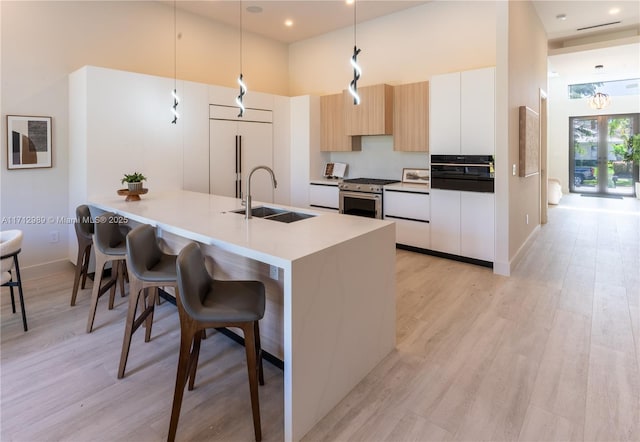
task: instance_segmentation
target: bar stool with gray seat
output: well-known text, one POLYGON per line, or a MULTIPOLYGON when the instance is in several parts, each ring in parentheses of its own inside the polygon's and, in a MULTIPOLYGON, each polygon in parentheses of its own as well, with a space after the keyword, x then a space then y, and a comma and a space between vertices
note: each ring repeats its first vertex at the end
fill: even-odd
POLYGON ((261 441, 261 431, 258 389, 258 382, 263 385, 262 355, 258 322, 264 316, 265 306, 265 285, 258 281, 223 281, 212 278, 205 266, 203 254, 196 243, 190 243, 179 253, 177 261, 177 271, 178 289, 176 297, 180 321, 181 337, 177 374, 168 437, 168 441, 174 441, 176 434, 185 385, 189 379, 189 390, 193 390, 195 379, 202 333, 207 328, 236 327, 243 330, 246 352, 253 420, 255 439, 261 441))
POLYGON ((76 209, 76 220, 74 225, 76 233, 78 245, 78 250, 72 295, 70 305, 74 307, 79 287, 84 290, 86 282, 91 251, 93 243, 94 226, 88 205, 79 205, 76 209))
POLYGON ((176 255, 166 254, 159 247, 154 227, 146 224, 142 224, 133 229, 127 236, 126 241, 127 260, 130 278, 129 292, 130 296, 121 356, 118 372, 118 378, 122 378, 124 375, 133 333, 144 323, 146 327, 145 342, 150 341, 155 303, 158 299, 158 287, 176 287, 176 255), (139 304, 142 311, 136 319, 136 311, 139 304), (152 292, 147 291, 151 288, 152 292))
POLYGON ((126 257, 126 236, 121 228, 121 224, 117 222, 119 217, 115 214, 110 212, 105 212, 95 217, 94 237, 96 264, 94 282, 92 292, 90 311, 86 329, 87 333, 91 333, 93 326, 98 300, 108 290, 110 290, 109 305, 109 310, 113 309, 116 287, 119 281, 122 296, 124 296, 124 269, 126 257), (103 270, 107 262, 112 262, 111 278, 105 285, 101 287, 103 270))
POLYGON ((20 253, 23 236, 22 230, 9 230, 0 232, 0 258, 1 286, 8 286, 10 289, 12 309, 13 313, 16 313, 15 302, 13 287, 18 287, 19 298, 20 300, 23 325, 24 332, 28 331, 21 277, 18 259, 18 254, 20 253))

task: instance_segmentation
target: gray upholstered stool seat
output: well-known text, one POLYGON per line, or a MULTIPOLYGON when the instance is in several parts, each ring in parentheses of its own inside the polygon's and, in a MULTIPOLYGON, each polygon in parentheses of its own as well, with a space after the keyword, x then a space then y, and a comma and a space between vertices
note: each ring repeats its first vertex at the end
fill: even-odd
POLYGON ((144 323, 146 325, 145 342, 150 341, 155 304, 158 298, 158 287, 175 287, 177 283, 176 268, 176 260, 177 256, 165 253, 160 249, 156 236, 155 230, 152 226, 144 224, 135 228, 127 235, 126 242, 127 258, 130 280, 130 296, 118 374, 118 378, 122 378, 124 375, 133 333, 144 323), (140 314, 136 317, 137 306, 140 305, 140 314), (154 289, 149 293, 149 288, 154 289))
POLYGON ((87 326, 87 333, 92 332, 98 300, 108 290, 110 290, 109 309, 113 309, 116 286, 119 281, 122 296, 124 296, 124 274, 126 254, 126 238, 121 225, 116 221, 120 218, 112 212, 106 212, 95 217, 94 234, 94 238, 96 261, 95 277, 92 292, 91 306, 87 326), (112 262, 111 278, 105 285, 101 287, 103 270, 107 262, 112 262))
POLYGON ((189 391, 194 388, 201 339, 205 328, 236 327, 242 329, 244 335, 255 438, 257 442, 261 440, 261 431, 258 389, 258 383, 264 384, 262 365, 262 353, 260 344, 259 321, 264 315, 265 307, 265 285, 258 281, 220 281, 213 279, 206 269, 203 255, 197 244, 191 242, 180 253, 177 260, 177 269, 178 287, 176 299, 180 318, 181 336, 179 357, 168 439, 170 442, 175 439, 185 385, 189 382, 189 391))

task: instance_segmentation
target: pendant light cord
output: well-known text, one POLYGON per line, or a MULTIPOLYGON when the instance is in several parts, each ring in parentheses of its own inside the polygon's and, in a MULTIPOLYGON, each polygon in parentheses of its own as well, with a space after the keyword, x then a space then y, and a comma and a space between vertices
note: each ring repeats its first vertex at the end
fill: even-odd
POLYGON ((242 0, 239 0, 239 13, 240 35, 240 72, 239 76, 237 80, 239 87, 239 94, 236 98, 236 103, 239 108, 239 112, 238 117, 243 117, 245 109, 243 98, 247 91, 246 84, 244 83, 242 70, 243 66, 242 64, 243 58, 243 29, 242 18, 243 14, 242 7, 242 0))
POLYGON ((354 0, 353 6, 354 8, 354 43, 353 54, 350 61, 353 69, 353 79, 350 83, 348 89, 353 98, 353 105, 360 105, 360 97, 357 90, 357 82, 360 78, 362 72, 360 67, 357 62, 357 57, 361 51, 361 50, 357 48, 356 32, 357 24, 357 19, 356 10, 357 0, 354 0))
POLYGON ((174 0, 173 5, 173 23, 174 27, 173 31, 174 41, 174 88, 172 92, 173 102, 172 111, 173 117, 172 124, 176 124, 179 116, 177 110, 178 105, 179 101, 177 93, 177 17, 177 13, 176 0, 174 0))
POLYGON ((177 89, 177 20, 176 15, 177 17, 176 8, 176 0, 174 0, 174 55, 174 89, 177 89))

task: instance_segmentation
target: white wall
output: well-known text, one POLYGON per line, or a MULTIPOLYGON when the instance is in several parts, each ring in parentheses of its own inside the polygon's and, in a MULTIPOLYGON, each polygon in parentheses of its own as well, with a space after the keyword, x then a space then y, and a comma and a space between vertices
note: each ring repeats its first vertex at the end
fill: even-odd
MULTIPOLYGON (((446 2, 438 1, 415 7, 357 25, 357 45, 363 51, 357 58, 364 71, 358 85, 365 86, 381 83, 402 84, 427 80, 435 74, 472 69, 496 65, 496 1, 464 1, 446 2)), ((310 94, 321 95, 338 93, 347 88, 353 74, 349 61, 353 51, 353 26, 290 45, 290 94, 295 95, 310 94)), ((357 8, 367 8, 367 2, 362 2, 357 8)))
MULTIPOLYGON (((152 1, 13 1, 1 0, 0 5, 1 37, 1 75, 2 151, 0 155, 0 216, 66 216, 69 204, 68 191, 69 152, 68 115, 68 74, 86 65, 99 66, 172 78, 174 74, 173 53, 173 8, 168 4, 152 1), (6 167, 6 114, 53 116, 53 167, 49 169, 17 170, 8 171, 6 167)), ((177 29, 181 36, 177 43, 177 74, 179 78, 196 82, 234 87, 239 65, 238 29, 178 10, 177 29)), ((245 57, 244 74, 251 92, 259 91, 288 95, 288 49, 286 45, 245 32, 243 36, 245 57)), ((21 228, 25 234, 21 265, 27 267, 66 259, 68 241, 75 243, 75 235, 68 236, 68 226, 46 225, 4 224, 1 229, 21 228), (54 230, 60 231, 59 243, 49 243, 49 233, 54 230)))

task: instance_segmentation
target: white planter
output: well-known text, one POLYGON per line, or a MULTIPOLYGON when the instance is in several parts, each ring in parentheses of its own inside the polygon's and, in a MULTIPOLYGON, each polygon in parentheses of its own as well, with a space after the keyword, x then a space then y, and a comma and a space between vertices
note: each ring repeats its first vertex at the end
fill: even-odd
POLYGON ((129 182, 128 185, 128 190, 131 191, 138 191, 142 190, 142 182, 129 182))

